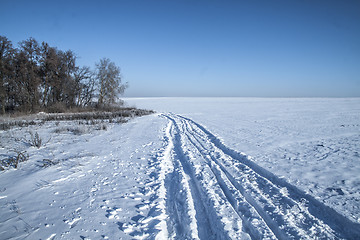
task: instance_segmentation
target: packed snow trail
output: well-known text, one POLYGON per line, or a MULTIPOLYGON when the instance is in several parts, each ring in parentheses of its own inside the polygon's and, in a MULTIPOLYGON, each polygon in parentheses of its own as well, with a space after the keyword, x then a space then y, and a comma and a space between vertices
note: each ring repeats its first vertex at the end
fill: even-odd
POLYGON ((168 238, 183 239, 290 239, 357 239, 360 235, 359 224, 354 223, 300 190, 253 163, 249 157, 226 147, 220 140, 199 124, 187 118, 173 114, 163 114, 169 121, 166 131, 166 152, 163 158, 168 167, 162 170, 164 191, 163 198, 164 212, 167 216, 162 219, 166 222, 168 238))

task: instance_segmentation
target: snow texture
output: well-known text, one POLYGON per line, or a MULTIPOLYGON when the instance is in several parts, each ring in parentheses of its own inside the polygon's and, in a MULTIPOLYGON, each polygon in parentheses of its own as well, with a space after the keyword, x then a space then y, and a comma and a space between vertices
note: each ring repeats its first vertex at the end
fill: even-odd
POLYGON ((148 99, 126 99, 130 105, 157 110, 157 114, 136 118, 124 124, 107 123, 107 128, 79 124, 75 122, 49 122, 38 125, 1 131, 0 155, 2 159, 15 156, 17 152, 24 152, 30 159, 20 163, 17 169, 10 168, 0 173, 0 239, 360 239, 359 187, 360 183, 359 147, 360 99, 270 99, 236 98, 152 98, 148 99), (43 145, 39 148, 29 145, 30 132, 39 134, 43 141, 43 145))

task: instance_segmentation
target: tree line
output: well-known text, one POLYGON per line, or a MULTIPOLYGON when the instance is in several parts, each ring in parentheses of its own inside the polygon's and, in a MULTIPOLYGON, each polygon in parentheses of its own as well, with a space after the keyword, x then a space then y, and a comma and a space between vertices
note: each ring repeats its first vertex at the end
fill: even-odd
POLYGON ((106 106, 115 103, 118 94, 123 93, 128 84, 123 84, 120 73, 120 68, 107 58, 100 59, 93 70, 86 66, 81 67, 77 65, 75 53, 71 50, 63 51, 51 46, 45 42, 39 43, 34 38, 30 38, 19 43, 17 48, 4 36, 0 36, 0 114, 17 112, 34 113, 39 111, 60 112, 70 109, 84 108, 98 106, 106 106))

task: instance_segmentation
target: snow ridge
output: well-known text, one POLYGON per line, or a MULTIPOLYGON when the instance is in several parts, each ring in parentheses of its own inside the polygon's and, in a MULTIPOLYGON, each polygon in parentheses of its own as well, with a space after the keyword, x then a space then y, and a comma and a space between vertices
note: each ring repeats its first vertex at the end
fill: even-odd
POLYGON ((169 113, 161 116, 169 120, 165 136, 168 140, 167 161, 172 161, 173 169, 165 176, 164 183, 166 190, 166 206, 169 237, 173 239, 248 239, 312 239, 316 238, 329 239, 356 239, 360 234, 359 224, 352 222, 309 195, 252 162, 250 158, 225 146, 219 139, 199 124, 182 116, 169 113))

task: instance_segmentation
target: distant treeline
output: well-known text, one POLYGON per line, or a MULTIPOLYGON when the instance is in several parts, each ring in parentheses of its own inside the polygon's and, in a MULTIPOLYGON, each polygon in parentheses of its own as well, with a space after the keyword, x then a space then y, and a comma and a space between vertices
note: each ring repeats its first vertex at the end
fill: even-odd
POLYGON ((105 106, 114 103, 118 94, 123 93, 127 85, 121 83, 120 68, 106 58, 101 59, 95 66, 94 71, 86 66, 81 67, 76 64, 76 56, 72 50, 63 51, 51 46, 45 42, 40 43, 32 38, 20 42, 17 49, 5 36, 0 36, 0 114, 19 112, 29 113, 33 113, 41 111, 52 112, 61 112, 72 109, 84 108, 98 106, 105 106))

